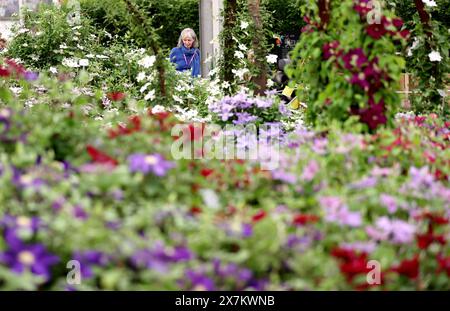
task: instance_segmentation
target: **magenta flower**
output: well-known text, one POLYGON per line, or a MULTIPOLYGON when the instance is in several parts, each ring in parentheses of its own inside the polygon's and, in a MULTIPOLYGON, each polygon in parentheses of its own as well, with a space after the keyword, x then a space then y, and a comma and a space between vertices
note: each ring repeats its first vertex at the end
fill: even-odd
POLYGON ((374 104, 374 99, 369 97, 369 108, 358 109, 354 109, 352 112, 360 116, 360 121, 368 125, 371 130, 375 130, 379 125, 386 124, 387 120, 385 114, 385 110, 384 101, 382 98, 378 104, 374 104))
POLYGON ((356 2, 358 3, 354 5, 354 9, 363 17, 365 16, 372 10, 372 6, 369 5, 369 2, 371 2, 371 0, 359 0, 356 2))
POLYGON ((339 41, 334 41, 330 43, 325 43, 323 47, 323 56, 325 60, 327 60, 333 56, 339 56, 340 52, 337 50, 340 44, 339 41))
POLYGON ((360 70, 363 66, 364 65, 368 63, 368 59, 364 52, 362 48, 354 48, 356 49, 352 49, 347 53, 342 56, 342 60, 344 61, 345 67, 346 69, 359 72, 360 70))
POLYGON ((384 35, 388 32, 383 23, 378 24, 374 23, 375 24, 370 24, 366 29, 368 35, 377 40, 381 39, 384 35))

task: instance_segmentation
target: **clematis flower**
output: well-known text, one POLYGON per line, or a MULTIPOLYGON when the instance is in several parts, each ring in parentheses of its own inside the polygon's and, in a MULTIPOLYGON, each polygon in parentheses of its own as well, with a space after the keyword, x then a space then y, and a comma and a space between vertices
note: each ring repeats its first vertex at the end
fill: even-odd
POLYGON ((373 98, 369 98, 369 108, 359 109, 354 110, 354 113, 359 114, 361 122, 367 124, 370 129, 374 130, 381 125, 386 124, 387 120, 385 113, 385 108, 384 101, 382 98, 379 103, 375 104, 373 98))
POLYGON ((344 61, 345 67, 346 69, 359 71, 363 66, 363 65, 368 63, 368 59, 364 52, 362 48, 354 48, 356 49, 352 49, 347 53, 342 56, 342 60, 344 61))
POLYGON ((29 269, 35 275, 44 277, 47 282, 51 277, 50 268, 60 261, 58 257, 48 252, 44 245, 40 244, 27 245, 21 242, 17 243, 9 244, 9 249, 2 253, 0 253, 0 262, 11 268, 13 272, 20 274, 29 269))
POLYGON ((126 96, 125 93, 121 92, 111 92, 107 94, 107 96, 110 100, 115 101, 119 101, 123 100, 126 96))
POLYGON ((101 164, 109 165, 113 167, 117 166, 118 164, 117 160, 114 159, 108 155, 102 152, 96 148, 91 145, 88 145, 86 149, 88 153, 91 157, 93 161, 93 162, 101 164))
POLYGON ((411 279, 415 279, 418 277, 419 273, 419 259, 417 255, 412 259, 407 259, 403 260, 400 264, 396 266, 391 268, 391 271, 399 273, 399 274, 404 275, 411 279))
POLYGON ((146 174, 151 172, 157 176, 163 176, 167 174, 167 171, 174 167, 173 163, 165 160, 163 156, 159 154, 151 154, 149 155, 138 153, 137 154, 133 154, 128 157, 129 167, 131 172, 140 172, 146 174))
POLYGON ((381 39, 384 35, 388 32, 383 23, 378 24, 374 23, 367 26, 366 31, 368 35, 377 40, 381 39))
POLYGON ((109 261, 108 256, 101 252, 96 250, 87 250, 85 251, 75 251, 72 257, 80 263, 81 274, 83 278, 90 278, 94 276, 92 268, 94 266, 105 266, 109 261))
POLYGON ((433 51, 428 55, 431 62, 440 62, 442 61, 442 57, 438 51, 433 51))
POLYGON ((340 44, 339 41, 334 41, 330 43, 325 43, 322 49, 323 53, 323 57, 326 61, 327 60, 333 56, 339 56, 340 54, 341 53, 337 50, 340 44))
POLYGON ((215 286, 214 281, 210 278, 204 273, 199 271, 195 271, 191 269, 187 269, 185 273, 186 279, 189 280, 191 290, 198 291, 211 291, 215 290, 215 286))

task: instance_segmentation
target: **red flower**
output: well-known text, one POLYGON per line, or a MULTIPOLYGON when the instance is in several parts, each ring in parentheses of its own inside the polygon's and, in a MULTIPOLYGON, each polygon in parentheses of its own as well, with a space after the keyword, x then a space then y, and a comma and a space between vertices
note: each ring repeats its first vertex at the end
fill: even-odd
POLYGON ((260 211, 254 215, 253 214, 252 220, 253 222, 257 222, 260 221, 267 216, 267 213, 263 210, 260 211))
POLYGON ((450 257, 441 257, 441 255, 438 255, 437 258, 437 260, 439 264, 438 272, 445 271, 449 278, 450 276, 450 257))
POLYGON ((118 164, 118 162, 114 159, 106 154, 100 151, 94 147, 90 145, 88 145, 86 149, 89 154, 94 162, 97 163, 112 165, 113 166, 117 166, 118 164))
POLYGON ((294 225, 304 225, 308 223, 314 223, 318 221, 319 221, 320 218, 319 217, 315 215, 305 214, 300 214, 295 216, 293 221, 294 225))
POLYGON ((203 138, 205 128, 205 124, 203 123, 199 124, 197 123, 193 123, 195 124, 190 124, 188 125, 190 133, 190 139, 191 141, 200 140, 203 138))
POLYGON ((344 261, 340 266, 340 270, 346 277, 348 282, 351 282, 356 275, 360 274, 366 274, 371 271, 367 266, 367 253, 363 252, 361 253, 357 253, 353 250, 340 248, 339 247, 331 250, 331 255, 344 261))
POLYGON ((392 22, 392 23, 399 31, 402 28, 404 23, 402 19, 398 18, 394 18, 392 22))
POLYGON ((387 31, 383 24, 370 24, 367 28, 366 30, 368 35, 377 40, 378 40, 387 33, 387 31))
POLYGON ((194 215, 196 215, 202 212, 202 209, 196 206, 192 206, 190 210, 190 212, 194 215))
POLYGON ((343 260, 347 262, 360 259, 360 258, 364 258, 367 259, 367 253, 363 252, 358 253, 354 250, 342 248, 337 247, 332 250, 331 253, 332 256, 343 260))
POLYGON ((346 262, 340 265, 340 269, 342 273, 346 275, 347 279, 349 282, 353 280, 353 278, 359 274, 366 274, 371 271, 371 269, 367 267, 367 259, 364 255, 354 259, 348 262, 346 262))
POLYGON ((10 75, 10 73, 6 68, 0 67, 0 77, 9 77, 10 75))
POLYGON ((434 242, 436 242, 442 245, 445 245, 446 243, 445 237, 442 235, 434 235, 431 233, 425 233, 427 234, 419 235, 418 234, 417 239, 418 247, 421 249, 426 249, 434 242))
POLYGON ((411 279, 415 279, 418 277, 419 273, 419 264, 418 255, 416 255, 413 259, 409 260, 403 260, 398 266, 391 268, 391 271, 393 271, 406 276, 411 279))
POLYGON ((410 34, 410 31, 406 29, 405 29, 401 31, 400 32, 400 36, 405 39, 409 38, 410 34))
POLYGON ((202 169, 200 172, 203 177, 207 177, 213 173, 215 171, 212 169, 202 169))
POLYGON ((107 96, 110 100, 115 101, 119 101, 123 100, 126 96, 126 94, 121 92, 111 92, 107 94, 107 96))

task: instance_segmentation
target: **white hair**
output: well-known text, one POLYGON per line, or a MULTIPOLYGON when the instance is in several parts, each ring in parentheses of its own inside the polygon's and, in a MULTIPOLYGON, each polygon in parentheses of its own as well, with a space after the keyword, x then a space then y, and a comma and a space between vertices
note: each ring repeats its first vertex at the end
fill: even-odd
POLYGON ((194 40, 193 45, 194 48, 198 48, 199 47, 198 43, 197 36, 194 30, 190 28, 185 28, 181 33, 178 42, 178 47, 182 47, 183 45, 183 40, 185 37, 189 37, 194 40))

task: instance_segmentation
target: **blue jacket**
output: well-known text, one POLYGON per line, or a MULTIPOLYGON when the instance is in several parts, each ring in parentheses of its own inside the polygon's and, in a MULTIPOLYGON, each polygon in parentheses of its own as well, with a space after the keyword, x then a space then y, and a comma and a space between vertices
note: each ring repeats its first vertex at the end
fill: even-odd
POLYGON ((176 47, 171 50, 170 55, 170 61, 176 65, 176 70, 181 71, 192 70, 192 76, 195 77, 199 76, 201 74, 200 65, 200 50, 196 48, 187 49, 184 45, 181 47, 176 47))

